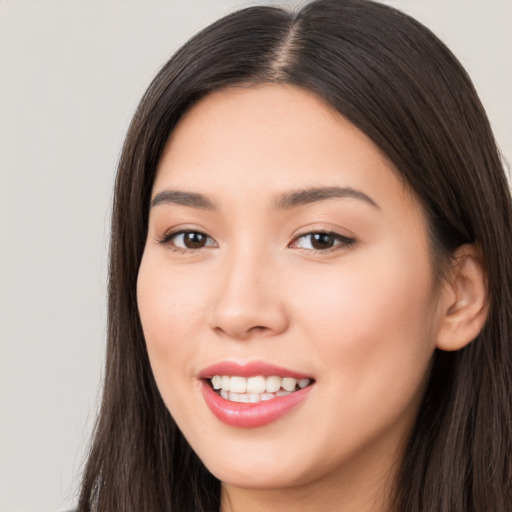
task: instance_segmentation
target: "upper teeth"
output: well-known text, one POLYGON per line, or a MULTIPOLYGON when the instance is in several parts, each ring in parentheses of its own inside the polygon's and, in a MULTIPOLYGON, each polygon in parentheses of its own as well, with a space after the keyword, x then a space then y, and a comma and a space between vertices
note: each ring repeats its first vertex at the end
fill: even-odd
POLYGON ((240 376, 224 376, 216 375, 211 378, 211 382, 214 389, 218 390, 229 391, 236 393, 276 393, 282 388, 286 391, 293 392, 298 384, 298 388, 304 388, 310 383, 310 379, 297 379, 289 377, 282 378, 277 376, 256 376, 247 378, 240 376))

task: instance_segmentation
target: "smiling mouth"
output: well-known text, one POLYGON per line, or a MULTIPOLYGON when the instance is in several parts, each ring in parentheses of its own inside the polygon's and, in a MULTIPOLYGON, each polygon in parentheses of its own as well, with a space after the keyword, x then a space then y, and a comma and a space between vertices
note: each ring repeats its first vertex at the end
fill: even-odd
POLYGON ((232 402, 245 403, 257 403, 272 400, 277 397, 289 395, 312 384, 314 381, 308 378, 298 379, 290 377, 268 376, 256 376, 250 377, 222 375, 216 375, 206 380, 210 387, 225 400, 232 402))

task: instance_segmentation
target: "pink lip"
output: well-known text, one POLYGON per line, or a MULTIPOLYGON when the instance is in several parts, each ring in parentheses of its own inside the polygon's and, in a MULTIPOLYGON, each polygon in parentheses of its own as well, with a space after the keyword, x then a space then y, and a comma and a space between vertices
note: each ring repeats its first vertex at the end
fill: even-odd
POLYGON ((312 377, 302 373, 260 361, 253 361, 243 364, 230 361, 224 361, 203 369, 198 376, 201 380, 201 389, 205 402, 212 412, 219 420, 228 425, 241 428, 254 428, 268 424, 278 419, 297 406, 303 401, 315 385, 310 385, 292 393, 269 400, 256 403, 244 403, 232 402, 224 399, 205 381, 216 375, 241 376, 245 377, 258 376, 267 376, 290 377, 298 379, 312 379, 312 377))
POLYGON ((203 369, 199 374, 199 379, 207 379, 217 375, 241 376, 245 377, 258 376, 268 376, 289 377, 299 379, 312 378, 311 376, 261 361, 253 361, 243 364, 230 361, 224 361, 203 369))
POLYGON ((231 402, 224 399, 211 388, 206 381, 201 380, 201 390, 206 403, 212 412, 219 420, 228 425, 241 428, 253 428, 262 426, 270 423, 280 418, 293 408, 300 404, 311 390, 314 387, 311 385, 284 396, 276 397, 271 400, 254 403, 245 403, 231 402))

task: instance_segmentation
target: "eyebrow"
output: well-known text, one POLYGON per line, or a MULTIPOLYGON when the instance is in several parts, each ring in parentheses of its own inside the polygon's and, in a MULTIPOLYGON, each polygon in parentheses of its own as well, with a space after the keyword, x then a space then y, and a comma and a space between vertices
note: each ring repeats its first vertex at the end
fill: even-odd
MULTIPOLYGON (((350 187, 315 187, 286 193, 280 196, 276 202, 277 209, 289 209, 317 202, 334 198, 349 198, 361 200, 378 209, 380 208, 374 200, 364 193, 350 187)), ((203 194, 168 189, 157 193, 151 201, 151 208, 163 204, 175 204, 205 210, 212 210, 216 209, 214 203, 203 194)))
POLYGON ((203 194, 173 190, 165 190, 156 194, 151 201, 151 208, 161 204, 175 204, 205 210, 211 210, 215 209, 215 205, 205 196, 203 194))
POLYGON ((288 209, 308 204, 333 198, 351 198, 361 200, 366 202, 375 208, 380 209, 377 203, 370 197, 361 191, 348 187, 319 187, 317 188, 310 188, 289 193, 284 194, 277 200, 277 207, 280 209, 288 209))

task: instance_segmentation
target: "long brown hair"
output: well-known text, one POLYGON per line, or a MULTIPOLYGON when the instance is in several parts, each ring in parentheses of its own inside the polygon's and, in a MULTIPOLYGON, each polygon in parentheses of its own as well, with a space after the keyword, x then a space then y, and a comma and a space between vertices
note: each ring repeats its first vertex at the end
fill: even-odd
POLYGON ((454 249, 462 243, 476 243, 483 253, 491 312, 482 333, 464 349, 456 352, 435 354, 431 379, 412 433, 397 484, 393 510, 404 512, 509 512, 512 505, 512 216, 509 190, 488 120, 467 74, 449 50, 424 26, 390 7, 365 0, 317 0, 293 14, 277 7, 251 7, 227 16, 202 31, 181 48, 159 72, 142 99, 127 134, 118 169, 113 212, 110 266, 108 344, 103 398, 92 446, 84 473, 78 511, 140 512, 145 511, 218 512, 221 485, 205 468, 184 439, 162 401, 151 372, 136 304, 136 280, 146 238, 150 192, 162 150, 174 126, 189 107, 211 91, 234 84, 287 83, 315 92, 370 137, 389 158, 421 200, 429 222, 432 259, 440 277, 454 249))

